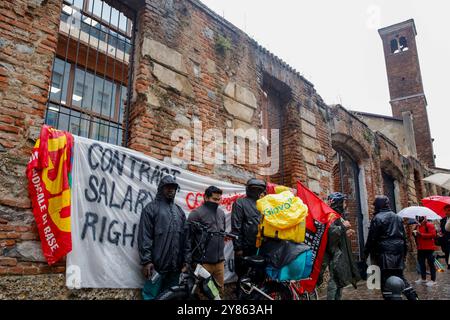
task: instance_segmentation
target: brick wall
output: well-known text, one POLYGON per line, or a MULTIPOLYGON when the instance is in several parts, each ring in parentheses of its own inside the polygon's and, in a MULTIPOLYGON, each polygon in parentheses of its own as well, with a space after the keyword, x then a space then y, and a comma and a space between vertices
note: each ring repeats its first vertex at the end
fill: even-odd
POLYGON ((0 274, 22 275, 64 272, 64 261, 54 267, 48 267, 40 252, 39 238, 33 216, 27 190, 27 181, 25 177, 25 168, 33 146, 43 122, 50 80, 52 59, 56 50, 61 1, 47 1, 43 3, 36 1, 1 1, 0 7, 0 171, 0 274))

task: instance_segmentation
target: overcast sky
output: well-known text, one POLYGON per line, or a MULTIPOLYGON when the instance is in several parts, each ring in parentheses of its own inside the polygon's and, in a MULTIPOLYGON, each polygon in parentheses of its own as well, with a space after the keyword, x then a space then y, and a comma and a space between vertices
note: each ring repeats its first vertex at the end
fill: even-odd
POLYGON ((438 167, 450 168, 450 113, 447 95, 450 91, 449 81, 446 76, 450 74, 450 43, 449 39, 450 21, 448 17, 450 10, 450 1, 444 0, 425 1, 421 0, 278 0, 200 0, 220 15, 244 31, 261 44, 296 69, 315 85, 316 89, 328 105, 340 103, 348 109, 388 115, 392 115, 389 100, 388 85, 382 45, 377 29, 413 18, 418 32, 417 41, 425 92, 428 102, 428 112, 434 144, 434 150, 437 157, 436 163, 438 167))

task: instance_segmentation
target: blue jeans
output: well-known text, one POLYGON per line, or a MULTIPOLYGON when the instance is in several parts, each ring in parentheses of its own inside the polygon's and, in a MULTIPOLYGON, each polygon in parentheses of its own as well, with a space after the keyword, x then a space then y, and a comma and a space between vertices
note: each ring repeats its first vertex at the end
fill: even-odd
POLYGON ((173 286, 179 285, 179 280, 180 272, 169 272, 161 274, 160 278, 154 283, 150 280, 146 281, 142 290, 142 294, 143 300, 153 300, 162 292, 168 289, 173 286))

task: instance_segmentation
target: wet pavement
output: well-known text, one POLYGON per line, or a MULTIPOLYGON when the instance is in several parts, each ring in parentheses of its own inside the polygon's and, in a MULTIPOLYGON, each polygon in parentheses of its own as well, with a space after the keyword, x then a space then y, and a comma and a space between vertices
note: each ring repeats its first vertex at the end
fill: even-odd
MULTIPOLYGON (((432 287, 428 287, 424 284, 416 284, 415 281, 421 277, 416 272, 409 272, 405 273, 405 277, 416 290, 420 300, 450 300, 450 271, 446 270, 445 272, 438 272, 436 284, 432 287)), ((343 300, 382 300, 381 291, 379 290, 369 290, 365 282, 360 282, 356 290, 351 286, 344 289, 343 296, 343 300)), ((429 275, 426 279, 429 280, 429 275)))

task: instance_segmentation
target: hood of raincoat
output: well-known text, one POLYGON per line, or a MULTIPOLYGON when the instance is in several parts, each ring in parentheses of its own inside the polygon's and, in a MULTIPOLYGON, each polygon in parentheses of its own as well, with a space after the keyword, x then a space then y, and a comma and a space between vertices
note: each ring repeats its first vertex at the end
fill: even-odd
POLYGON ((390 211, 390 201, 388 197, 383 195, 384 196, 376 196, 374 203, 373 202, 375 214, 382 212, 390 211))
POLYGON ((162 199, 166 199, 163 193, 163 187, 169 185, 175 185, 178 191, 180 187, 178 183, 176 181, 174 177, 170 175, 166 175, 160 180, 157 191, 156 198, 156 199, 160 200, 162 199))

